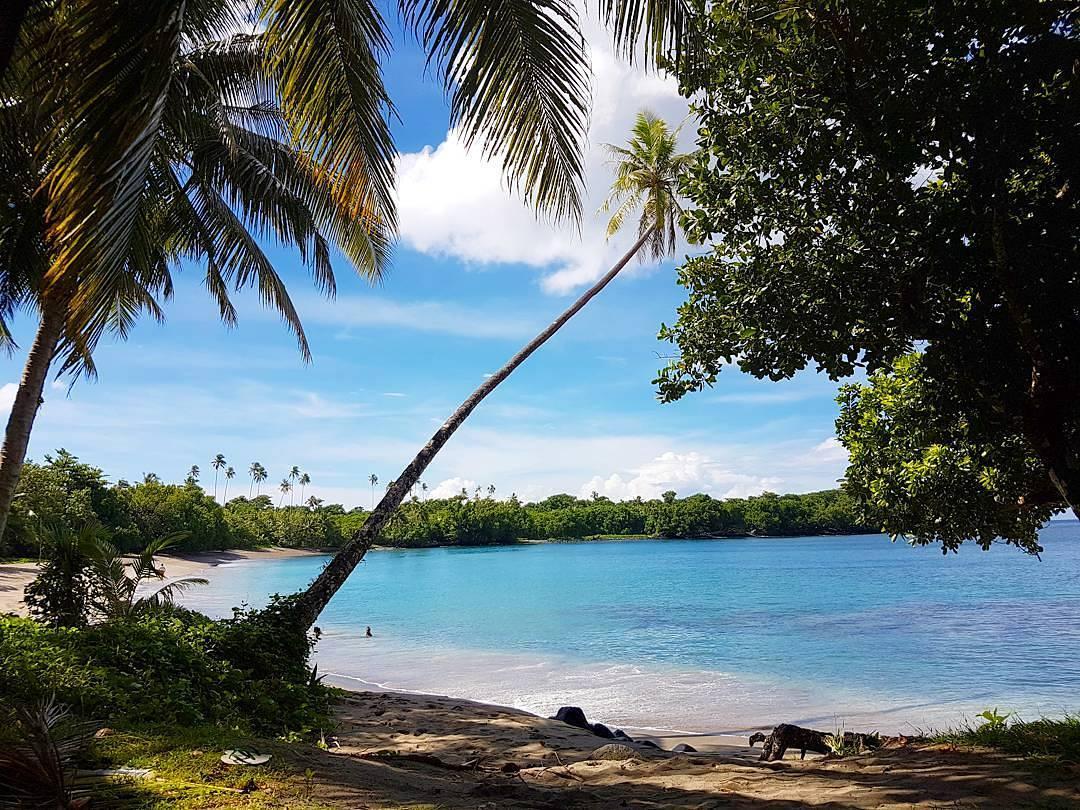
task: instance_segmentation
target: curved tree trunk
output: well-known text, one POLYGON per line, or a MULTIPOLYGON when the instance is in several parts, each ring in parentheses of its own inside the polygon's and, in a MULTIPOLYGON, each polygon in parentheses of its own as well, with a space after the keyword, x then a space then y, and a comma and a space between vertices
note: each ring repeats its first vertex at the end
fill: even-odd
POLYGON ((322 611, 372 546, 385 525, 436 455, 481 401, 615 278, 644 245, 651 235, 651 230, 646 230, 610 271, 580 297, 550 325, 535 337, 496 373, 475 390, 436 432, 400 475, 393 480, 384 496, 375 507, 361 528, 301 595, 295 607, 297 620, 306 628, 312 626, 322 611))
POLYGON ((8 420, 0 458, 0 541, 3 536, 11 506, 24 462, 32 427, 39 407, 42 401, 42 395, 49 368, 62 335, 65 321, 65 309, 55 304, 47 304, 42 312, 39 326, 29 353, 8 420))

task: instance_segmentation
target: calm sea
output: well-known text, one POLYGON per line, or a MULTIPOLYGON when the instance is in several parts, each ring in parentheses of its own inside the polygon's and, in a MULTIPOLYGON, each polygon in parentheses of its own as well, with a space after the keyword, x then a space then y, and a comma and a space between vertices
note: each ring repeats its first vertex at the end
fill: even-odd
MULTIPOLYGON (((580 704, 591 718, 628 727, 728 733, 785 722, 896 732, 946 726, 994 706, 1028 717, 1080 711, 1080 523, 1059 521, 1042 530, 1042 560, 1001 545, 985 553, 973 545, 945 557, 935 548, 913 548, 880 536, 573 543, 473 549, 388 550, 371 553, 319 619, 324 633, 317 655, 320 668, 343 686, 386 688, 454 695, 549 713, 562 704, 580 704)), ((312 557, 223 565, 214 574, 212 585, 190 594, 186 604, 216 616, 238 604, 262 605, 270 593, 295 591, 310 581, 326 560, 312 557)))

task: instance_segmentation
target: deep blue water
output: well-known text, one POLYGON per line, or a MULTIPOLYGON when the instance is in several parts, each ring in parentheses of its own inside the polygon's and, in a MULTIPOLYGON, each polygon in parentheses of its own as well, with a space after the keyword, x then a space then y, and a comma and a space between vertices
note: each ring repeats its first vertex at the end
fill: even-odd
MULTIPOLYGON (((352 682, 445 693, 548 711, 561 703, 577 702, 602 719, 629 725, 716 731, 801 720, 895 729, 951 723, 995 704, 1028 716, 1080 711, 1080 523, 1059 521, 1043 529, 1041 561, 1003 545, 984 552, 972 545, 945 557, 936 548, 913 548, 880 536, 580 543, 508 547, 373 552, 321 616, 320 667, 352 682), (376 638, 362 638, 369 624, 376 638)), ((325 559, 313 556, 221 566, 209 588, 188 598, 188 604, 218 615, 242 601, 260 605, 270 593, 297 590, 316 574, 325 559)))

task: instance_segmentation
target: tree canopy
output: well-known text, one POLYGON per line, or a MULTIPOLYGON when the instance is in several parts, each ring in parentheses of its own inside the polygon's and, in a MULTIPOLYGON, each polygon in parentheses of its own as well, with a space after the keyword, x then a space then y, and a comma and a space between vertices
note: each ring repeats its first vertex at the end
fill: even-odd
POLYGON ((678 273, 688 295, 675 323, 660 330, 680 354, 657 378, 660 397, 669 401, 713 383, 727 364, 759 377, 780 380, 811 366, 835 379, 870 372, 870 386, 844 389, 838 436, 852 454, 847 483, 868 520, 918 541, 946 544, 995 534, 1035 550, 1034 528, 1056 509, 1080 506, 1080 206, 1080 13, 1073 3, 1024 1, 1007 3, 892 3, 881 0, 823 0, 809 5, 783 0, 727 1, 698 6, 707 57, 678 67, 682 93, 695 100, 699 149, 682 189, 692 205, 683 220, 691 240, 715 245, 710 253, 688 259, 678 273))
MULTIPOLYGON (((30 461, 24 466, 6 547, 0 553, 37 555, 50 534, 76 536, 89 528, 122 552, 139 552, 162 537, 176 537, 175 550, 196 551, 273 546, 331 549, 343 546, 363 525, 371 513, 361 508, 346 509, 339 504, 276 505, 271 495, 239 496, 221 505, 195 482, 169 485, 150 473, 139 483, 109 483, 102 471, 61 449, 38 463, 30 461)), ((397 508, 378 538, 379 545, 402 547, 473 546, 549 540, 573 540, 609 536, 647 536, 665 538, 760 535, 777 536, 862 533, 875 530, 857 520, 850 497, 839 490, 781 495, 768 493, 748 498, 714 498, 704 493, 677 499, 673 491, 655 499, 636 499, 619 502, 597 495, 585 500, 568 494, 553 495, 536 503, 524 503, 515 496, 496 500, 489 489, 478 494, 464 493, 448 498, 411 498, 397 508)))

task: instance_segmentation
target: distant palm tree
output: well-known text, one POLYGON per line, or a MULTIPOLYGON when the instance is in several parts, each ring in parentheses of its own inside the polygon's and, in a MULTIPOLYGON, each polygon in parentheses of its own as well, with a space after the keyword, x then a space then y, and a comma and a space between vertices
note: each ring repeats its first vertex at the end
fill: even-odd
POLYGON ((187 479, 187 483, 197 483, 199 479, 200 472, 200 468, 196 465, 192 465, 189 472, 187 479))
POLYGON ((279 489, 281 493, 281 497, 279 500, 279 508, 282 504, 284 496, 292 491, 293 487, 292 483, 287 479, 282 479, 279 485, 279 489))
POLYGON ((211 464, 214 470, 214 498, 217 499, 218 472, 227 465, 225 457, 219 452, 212 461, 211 464))
POLYGON ((142 478, 144 484, 161 484, 161 479, 157 474, 153 472, 148 472, 143 474, 143 480, 142 478))
MULTIPOLYGON (((299 479, 301 475, 301 471, 298 466, 294 465, 290 470, 288 475, 288 479, 294 484, 299 479)), ((290 505, 293 505, 292 495, 290 495, 290 505)))
POLYGON ((375 487, 378 482, 378 477, 375 473, 370 474, 368 479, 371 486, 372 504, 372 510, 374 507, 375 487))
POLYGON ((303 503, 304 497, 304 491, 307 485, 310 484, 311 480, 310 476, 305 472, 300 475, 298 481, 301 487, 300 499, 303 503))
POLYGON ((253 489, 256 496, 258 496, 261 486, 261 482, 265 480, 268 476, 266 469, 257 461, 253 461, 249 467, 249 475, 251 479, 251 483, 249 486, 249 499, 251 498, 253 489))
POLYGON ((236 476, 236 471, 232 466, 228 466, 225 471, 225 486, 222 501, 223 503, 227 502, 228 482, 236 476))
POLYGON ((428 486, 426 483, 422 482, 420 486, 422 493, 422 498, 426 501, 427 498, 428 486))
POLYGON ((323 500, 316 497, 317 496, 312 495, 307 499, 306 504, 310 510, 314 511, 323 504, 323 500))
MULTIPOLYGON (((627 147, 607 146, 616 170, 611 193, 602 210, 607 211, 616 206, 608 226, 609 235, 615 233, 632 213, 640 208, 637 240, 611 269, 493 375, 485 380, 438 429, 404 470, 349 542, 345 544, 296 602, 297 619, 310 628, 329 601, 364 557, 409 491, 444 445, 482 401, 619 274, 640 253, 658 260, 669 254, 675 247, 676 224, 680 210, 676 195, 680 179, 686 172, 690 158, 677 152, 677 131, 670 130, 665 122, 645 111, 637 115, 627 147)), ((637 5, 653 8, 652 2, 637 5)))
POLYGON ((487 491, 489 496, 493 498, 496 491, 495 485, 493 483, 488 485, 487 491))

